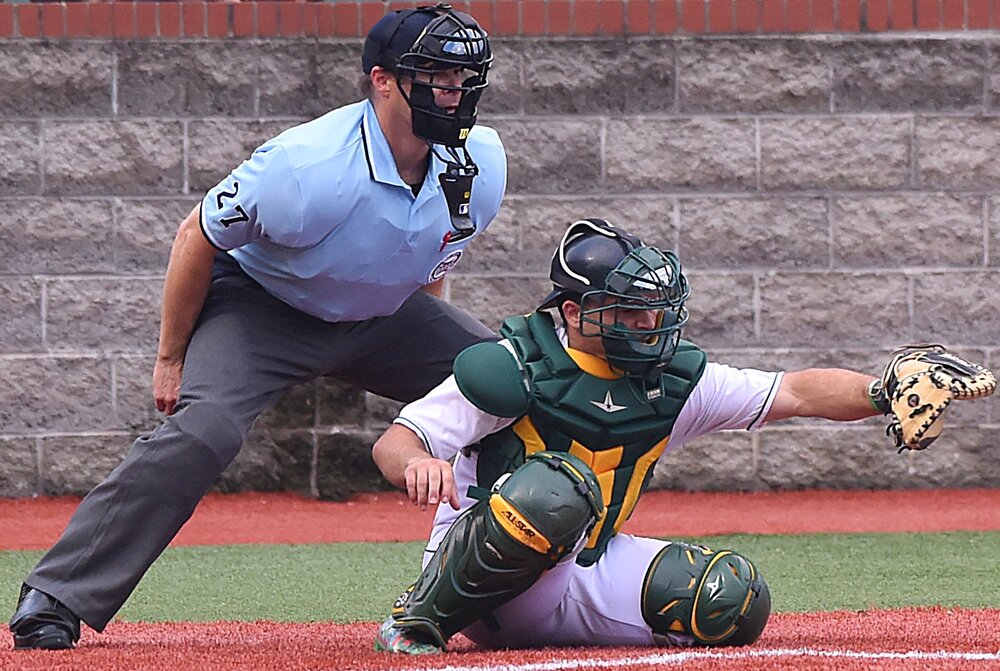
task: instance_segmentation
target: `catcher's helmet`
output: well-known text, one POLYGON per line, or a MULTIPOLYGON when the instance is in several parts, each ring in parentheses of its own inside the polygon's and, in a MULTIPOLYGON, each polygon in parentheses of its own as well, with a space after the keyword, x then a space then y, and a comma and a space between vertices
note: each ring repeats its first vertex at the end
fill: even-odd
POLYGON ((554 288, 537 309, 545 309, 559 306, 568 299, 581 305, 581 334, 585 324, 596 326, 609 362, 617 369, 627 374, 645 377, 668 364, 678 346, 681 330, 689 317, 684 303, 691 293, 676 255, 645 245, 638 238, 616 228, 605 219, 581 219, 570 225, 553 255, 550 273, 554 288), (648 329, 629 328, 619 319, 624 311, 655 311, 656 325, 648 329))
POLYGON ((671 543, 655 557, 644 579, 642 598, 642 615, 654 632, 663 635, 672 633, 689 635, 699 644, 733 646, 750 644, 757 640, 765 628, 771 609, 770 593, 767 584, 754 565, 742 555, 729 551, 714 552, 706 547, 684 543, 671 543))
POLYGON ((397 77, 397 85, 411 108, 414 134, 430 142, 450 147, 463 147, 469 132, 476 122, 478 100, 488 84, 487 74, 493 58, 487 34, 470 14, 453 10, 449 4, 439 4, 395 11, 383 17, 370 30, 365 43, 362 58, 364 72, 369 73, 377 65, 393 72, 397 77), (457 110, 452 114, 435 104, 434 90, 460 91, 461 95, 457 110), (457 85, 435 82, 435 73, 455 69, 462 69, 463 81, 457 85), (401 75, 412 81, 408 96, 400 80, 401 75))

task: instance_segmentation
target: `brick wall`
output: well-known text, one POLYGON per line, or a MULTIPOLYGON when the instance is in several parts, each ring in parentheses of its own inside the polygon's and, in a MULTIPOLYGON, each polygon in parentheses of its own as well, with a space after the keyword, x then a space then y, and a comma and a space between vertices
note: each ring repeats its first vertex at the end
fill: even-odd
MULTIPOLYGON (((451 4, 474 14, 493 36, 573 35, 760 34, 842 33, 902 31, 979 31, 1000 28, 1000 4, 995 0, 484 0, 451 4)), ((369 26, 389 8, 430 3, 370 1, 286 2, 53 2, 0 4, 0 37, 45 38, 264 37, 362 37, 369 26)))
MULTIPOLYGON (((997 246, 1000 241, 1000 84, 994 75, 1000 54, 1000 2, 926 1, 499 2, 470 3, 495 36, 497 60, 481 121, 500 130, 510 157, 509 191, 501 215, 447 282, 448 297, 495 327, 503 315, 527 309, 546 291, 547 258, 566 222, 581 215, 609 216, 656 243, 678 250, 693 284, 691 337, 720 361, 769 369, 835 365, 876 372, 894 345, 915 340, 943 340, 968 356, 997 365, 1000 294, 997 246)), ((357 99, 359 37, 387 6, 383 3, 186 3, 0 4, 0 469, 0 496, 85 492, 117 463, 133 439, 159 422, 148 398, 156 342, 161 281, 175 227, 200 196, 259 143, 287 127, 357 99)), ((1000 486, 1000 449, 991 441, 998 415, 992 400, 952 408, 948 435, 927 453, 896 456, 875 420, 839 426, 801 419, 754 434, 736 433, 703 439, 663 459, 654 484, 677 488, 766 489, 812 487, 1000 486)), ((367 455, 370 444, 396 411, 395 405, 326 380, 297 388, 258 422, 244 451, 218 484, 220 489, 293 489, 327 497, 380 485, 367 455)))

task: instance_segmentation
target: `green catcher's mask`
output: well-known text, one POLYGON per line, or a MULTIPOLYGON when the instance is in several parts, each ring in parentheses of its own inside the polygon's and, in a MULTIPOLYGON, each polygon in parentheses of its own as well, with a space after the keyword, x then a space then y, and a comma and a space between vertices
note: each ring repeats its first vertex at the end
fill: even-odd
POLYGON ((686 634, 702 645, 723 646, 747 645, 757 640, 763 631, 770 613, 771 601, 767 584, 751 562, 741 555, 730 551, 715 552, 701 546, 672 542, 655 557, 644 579, 642 595, 642 612, 644 618, 657 635, 686 634))
POLYGON ((539 310, 558 307, 566 300, 572 300, 581 306, 580 334, 589 337, 600 337, 609 363, 619 371, 656 386, 661 369, 668 365, 678 345, 682 328, 689 318, 684 303, 691 294, 676 254, 643 244, 640 239, 599 218, 577 220, 569 226, 553 255, 550 272, 553 289, 539 306, 539 310))
POLYGON ((689 318, 685 303, 691 293, 677 258, 673 253, 649 246, 643 246, 629 252, 607 276, 604 289, 583 294, 581 300, 581 321, 597 328, 608 360, 615 368, 627 374, 643 377, 652 371, 667 366, 678 346, 682 328, 689 318), (630 327, 623 321, 629 313, 648 312, 653 321, 650 327, 630 327))

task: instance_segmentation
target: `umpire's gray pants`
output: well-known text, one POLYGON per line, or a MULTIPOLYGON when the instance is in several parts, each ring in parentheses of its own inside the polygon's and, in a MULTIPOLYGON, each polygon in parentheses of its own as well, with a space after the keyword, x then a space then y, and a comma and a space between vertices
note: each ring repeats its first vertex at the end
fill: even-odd
POLYGON ((357 322, 329 323, 305 314, 272 297, 228 260, 220 256, 209 293, 186 353, 181 392, 176 411, 158 429, 136 441, 121 464, 81 502, 62 536, 24 581, 61 601, 91 627, 101 632, 130 595, 145 572, 189 518, 205 491, 237 454, 253 420, 291 386, 321 376, 331 376, 397 400, 410 401, 424 394, 449 375, 454 357, 467 345, 496 338, 486 327, 454 307, 421 291, 414 295, 394 315, 357 322))

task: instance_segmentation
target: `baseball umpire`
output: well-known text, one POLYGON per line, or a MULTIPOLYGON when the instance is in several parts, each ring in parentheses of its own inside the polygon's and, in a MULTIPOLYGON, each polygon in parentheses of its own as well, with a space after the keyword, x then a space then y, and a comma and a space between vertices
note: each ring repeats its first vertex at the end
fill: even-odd
POLYGON ((449 375, 454 357, 468 345, 496 338, 487 327, 440 299, 442 279, 498 212, 506 184, 506 158, 496 131, 474 124, 493 56, 487 34, 470 15, 441 4, 391 12, 375 23, 364 44, 362 62, 367 99, 288 130, 265 143, 206 195, 179 227, 165 277, 159 345, 153 376, 155 404, 169 416, 155 432, 136 441, 122 463, 83 500, 59 541, 26 578, 10 625, 16 648, 70 649, 80 637, 80 620, 101 632, 193 511, 209 486, 235 457, 253 420, 291 386, 327 375, 401 401, 415 400, 449 375))
POLYGON ((411 501, 422 507, 439 503, 420 578, 397 601, 374 641, 376 650, 415 654, 438 653, 459 630, 484 648, 595 645, 743 645, 755 642, 765 629, 771 606, 768 584, 752 561, 736 552, 618 533, 644 491, 660 455, 702 434, 729 429, 755 430, 768 422, 794 417, 821 417, 844 422, 884 413, 893 415, 890 431, 902 448, 923 449, 940 433, 942 412, 953 398, 966 399, 989 395, 997 382, 991 373, 936 346, 910 346, 893 357, 881 379, 843 369, 810 369, 784 373, 735 368, 707 361, 704 351, 679 337, 687 319, 688 285, 676 255, 650 246, 601 219, 584 219, 570 225, 553 257, 550 276, 555 288, 535 312, 504 321, 501 341, 474 345, 457 357, 453 375, 421 399, 407 405, 372 450, 377 464, 390 481, 407 489, 411 501), (562 325, 558 327, 547 308, 559 309, 562 325))

